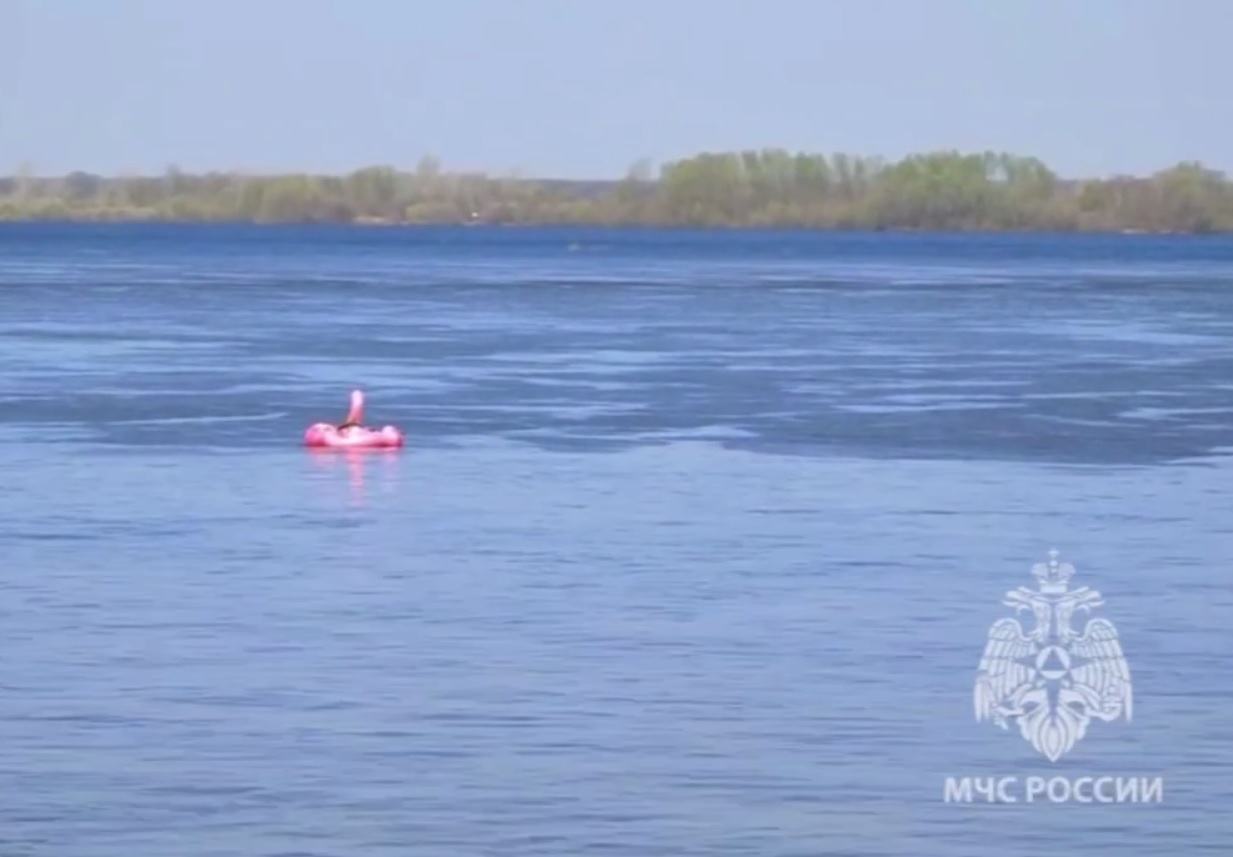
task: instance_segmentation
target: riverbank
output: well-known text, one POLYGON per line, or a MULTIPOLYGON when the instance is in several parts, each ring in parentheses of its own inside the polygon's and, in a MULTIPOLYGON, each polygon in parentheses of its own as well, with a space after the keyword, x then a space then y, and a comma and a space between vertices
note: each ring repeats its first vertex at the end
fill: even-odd
POLYGON ((566 181, 445 172, 428 160, 412 171, 373 166, 344 176, 290 175, 258 176, 235 173, 190 175, 171 168, 162 176, 106 177, 79 172, 60 177, 39 177, 31 173, 0 180, 0 221, 324 223, 375 226, 437 225, 723 227, 843 230, 1193 234, 1233 232, 1233 185, 1224 174, 1187 162, 1149 176, 1064 181, 1038 160, 1008 155, 945 153, 915 155, 892 164, 873 159, 769 151, 704 155, 664 165, 656 176, 647 164, 635 166, 623 180, 566 181))

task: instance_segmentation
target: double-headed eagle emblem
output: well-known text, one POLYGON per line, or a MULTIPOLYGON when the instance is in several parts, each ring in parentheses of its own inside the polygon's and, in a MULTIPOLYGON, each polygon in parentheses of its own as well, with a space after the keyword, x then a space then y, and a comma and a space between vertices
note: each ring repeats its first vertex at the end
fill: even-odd
POLYGON ((1099 592, 1085 587, 1069 590, 1069 581, 1076 571, 1070 563, 1058 563, 1058 551, 1052 550, 1048 562, 1036 563, 1032 570, 1039 589, 1020 587, 1008 593, 1003 602, 1017 613, 1029 610, 1035 618, 1035 627, 1025 633, 1017 618, 1003 618, 992 624, 973 690, 977 722, 991 720, 1004 730, 1015 721, 1024 739, 1053 763, 1082 740, 1092 719, 1110 722, 1124 715, 1127 721, 1131 720, 1132 698, 1130 672, 1114 624, 1103 618, 1090 618, 1080 633, 1070 625, 1079 612, 1089 613, 1104 602, 1099 592))

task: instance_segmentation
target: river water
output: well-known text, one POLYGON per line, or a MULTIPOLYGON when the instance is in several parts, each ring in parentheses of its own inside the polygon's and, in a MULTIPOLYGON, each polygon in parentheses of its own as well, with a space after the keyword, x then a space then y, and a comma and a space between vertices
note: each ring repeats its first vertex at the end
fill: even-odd
POLYGON ((1126 855, 1223 853, 1233 839, 1232 597, 1226 564, 1233 542, 1233 240, 1180 238, 915 236, 653 231, 6 225, 0 231, 0 854, 60 857, 493 855, 1013 857, 1063 851, 1126 855), (1133 687, 1132 716, 1092 721, 1072 749, 1052 763, 1018 732, 975 718, 973 689, 989 629, 1050 549, 1106 601, 1091 611, 1116 625, 1133 687), (351 389, 365 390, 369 423, 401 425, 410 444, 396 453, 309 453, 299 442, 308 423, 342 419, 351 389), (976 778, 973 801, 945 799, 946 778, 976 778), (980 787, 992 779, 1013 804, 987 803, 980 787))

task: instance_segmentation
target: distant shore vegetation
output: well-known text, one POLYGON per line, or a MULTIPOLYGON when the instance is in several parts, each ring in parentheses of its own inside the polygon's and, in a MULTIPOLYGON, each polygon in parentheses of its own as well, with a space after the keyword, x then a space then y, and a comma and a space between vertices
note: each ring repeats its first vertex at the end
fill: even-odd
POLYGON ((1064 181, 1038 159, 1004 154, 944 152, 913 155, 898 161, 765 150, 731 153, 706 153, 653 168, 649 161, 636 164, 622 180, 569 181, 451 172, 429 157, 411 171, 377 165, 340 176, 300 174, 252 175, 228 172, 189 175, 173 167, 158 176, 107 177, 80 172, 49 179, 28 169, 0 181, 0 220, 249 222, 260 223, 468 224, 810 228, 814 229, 1199 233, 1233 232, 1233 184, 1225 175, 1194 162, 1181 163, 1150 176, 1064 181))

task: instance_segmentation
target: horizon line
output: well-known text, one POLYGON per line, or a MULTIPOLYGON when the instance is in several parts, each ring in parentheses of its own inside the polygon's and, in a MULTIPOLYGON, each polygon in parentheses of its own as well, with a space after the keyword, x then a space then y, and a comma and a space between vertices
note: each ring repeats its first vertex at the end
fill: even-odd
POLYGON ((638 168, 650 172, 645 181, 658 182, 664 167, 708 156, 737 156, 746 154, 785 153, 791 156, 824 157, 829 161, 841 157, 888 167, 911 159, 944 156, 966 157, 994 154, 1037 161, 1052 172, 1057 180, 1067 182, 1105 181, 1117 179, 1146 179, 1181 165, 1198 165, 1209 171, 1227 175, 1229 171, 1195 158, 1180 158, 1144 172, 1120 171, 1104 171, 1099 174, 1081 174, 1065 175, 1054 171, 1044 159, 1029 155, 983 149, 933 148, 910 152, 900 157, 792 149, 784 147, 765 146, 757 148, 699 150, 689 155, 660 159, 646 157, 633 159, 623 172, 586 176, 533 172, 519 168, 449 167, 445 160, 433 155, 423 155, 412 165, 389 162, 363 163, 346 168, 327 169, 283 168, 262 168, 241 166, 186 168, 171 159, 160 169, 130 169, 99 171, 81 168, 41 173, 32 159, 26 159, 5 173, 0 173, 0 179, 55 180, 78 174, 109 180, 159 178, 174 173, 186 176, 218 175, 255 178, 272 178, 286 176, 304 176, 320 178, 344 177, 370 170, 390 170, 403 175, 418 175, 425 163, 435 164, 437 175, 477 177, 501 180, 582 184, 615 183, 627 180, 638 168))

